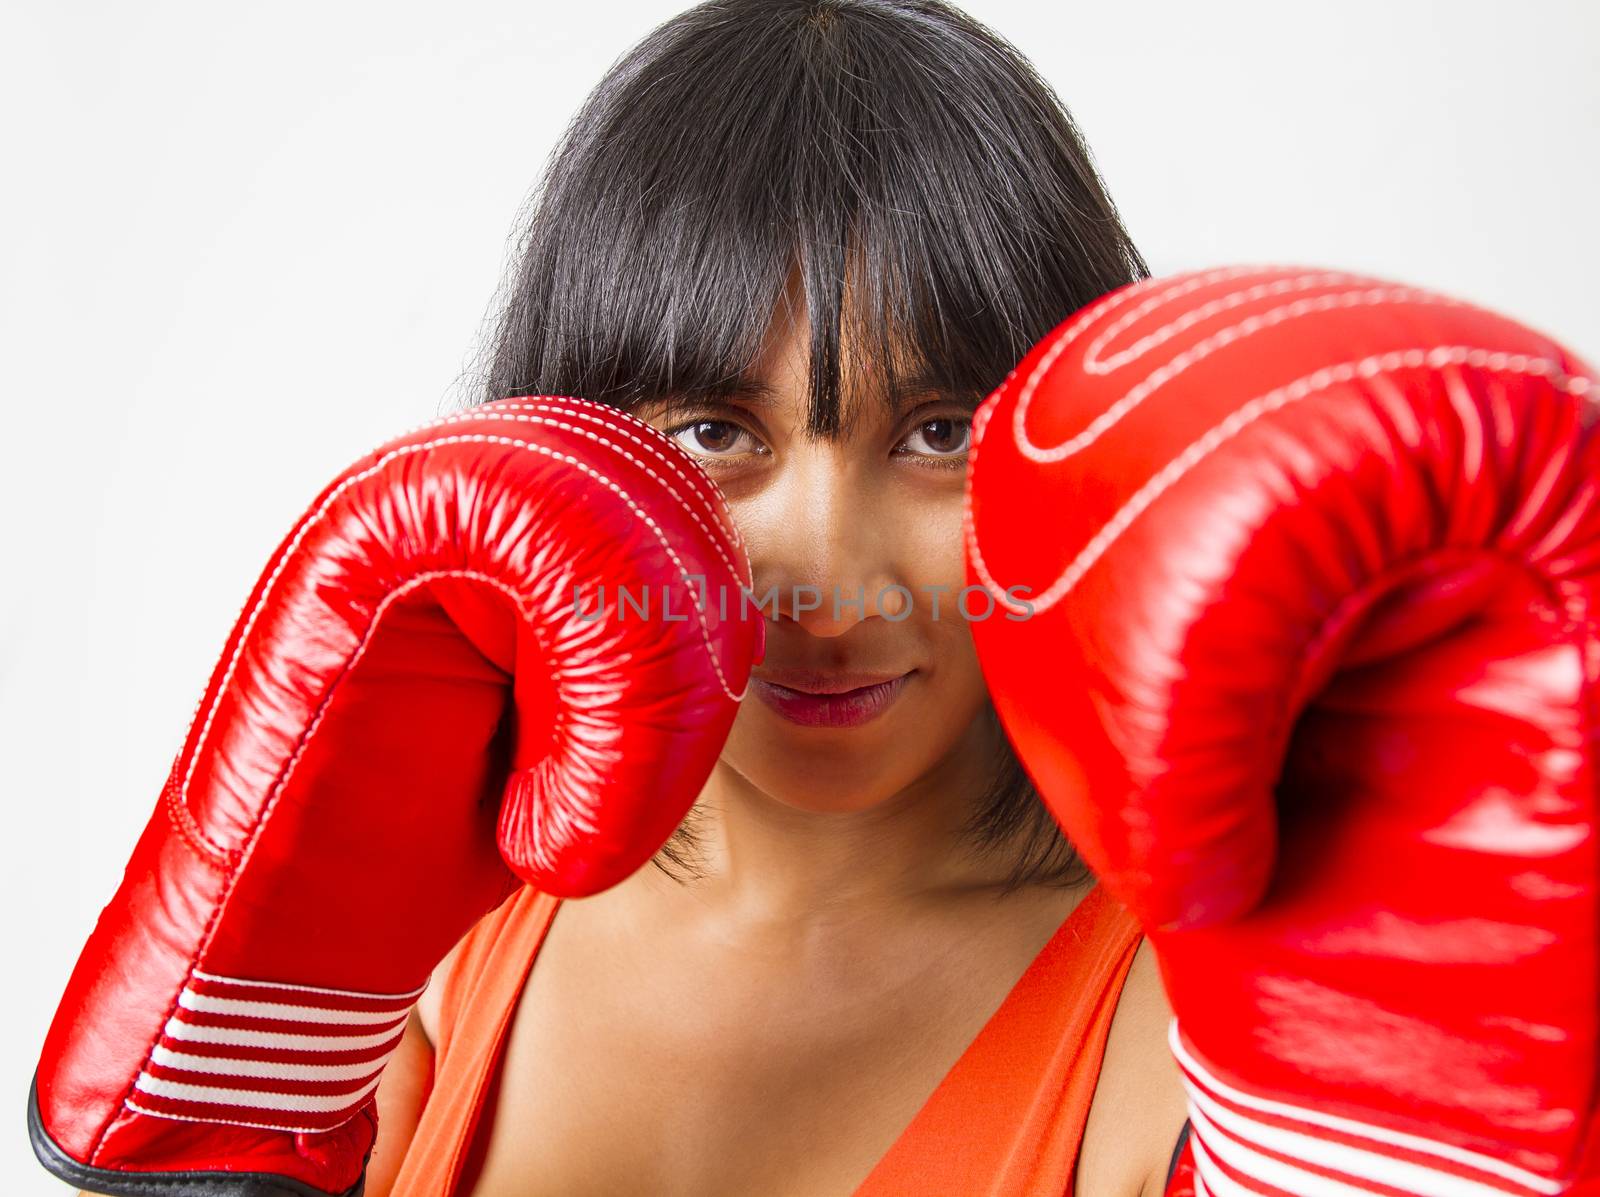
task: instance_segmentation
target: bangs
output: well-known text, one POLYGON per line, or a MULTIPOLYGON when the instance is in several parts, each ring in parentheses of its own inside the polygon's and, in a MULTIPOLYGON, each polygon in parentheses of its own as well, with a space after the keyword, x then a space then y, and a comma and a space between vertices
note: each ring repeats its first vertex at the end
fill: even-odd
POLYGON ((1008 43, 939 3, 729 1, 701 5, 655 30, 615 65, 573 120, 531 202, 519 266, 500 297, 501 315, 483 387, 485 400, 533 392, 577 395, 628 409, 646 401, 729 397, 739 392, 772 324, 795 298, 809 324, 808 429, 833 436, 847 423, 857 394, 893 400, 914 391, 981 400, 1032 345, 1074 309, 1145 273, 1059 101, 1008 43))

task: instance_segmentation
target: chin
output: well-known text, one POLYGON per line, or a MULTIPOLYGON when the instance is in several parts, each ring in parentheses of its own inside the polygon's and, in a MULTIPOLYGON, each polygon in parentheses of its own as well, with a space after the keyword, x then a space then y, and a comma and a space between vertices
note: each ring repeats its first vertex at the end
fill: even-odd
POLYGON ((954 744, 961 736, 961 727, 910 704, 853 727, 810 727, 793 724, 763 706, 741 711, 722 757, 723 765, 736 773, 743 783, 787 808, 814 813, 857 813, 885 804, 936 767, 944 753, 938 746, 954 744))

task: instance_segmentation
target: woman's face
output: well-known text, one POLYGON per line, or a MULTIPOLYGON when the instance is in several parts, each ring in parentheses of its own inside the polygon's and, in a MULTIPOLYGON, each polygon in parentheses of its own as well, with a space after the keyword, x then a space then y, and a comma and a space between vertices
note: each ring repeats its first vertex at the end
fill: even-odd
POLYGON ((964 582, 961 521, 971 403, 932 393, 905 393, 893 407, 856 377, 844 376, 845 428, 833 438, 806 433, 808 331, 803 304, 792 303, 799 316, 774 319, 746 397, 674 408, 669 418, 651 418, 706 467, 724 490, 749 550, 756 596, 768 616, 767 647, 722 755, 722 763, 769 797, 800 810, 858 812, 945 776, 960 783, 994 752, 986 695, 969 627, 958 602, 964 582))

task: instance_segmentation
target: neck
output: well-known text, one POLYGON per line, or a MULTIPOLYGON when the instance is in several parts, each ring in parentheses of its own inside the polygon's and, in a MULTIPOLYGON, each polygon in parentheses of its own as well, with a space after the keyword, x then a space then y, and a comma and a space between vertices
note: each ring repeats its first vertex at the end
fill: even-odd
MULTIPOLYGON (((771 797, 725 763, 721 762, 691 816, 696 876, 686 884, 700 904, 714 904, 741 921, 812 923, 965 892, 997 890, 1008 872, 1005 851, 979 852, 965 831, 989 783, 999 733, 991 718, 980 718, 932 769, 892 796, 863 810, 836 812, 806 811, 771 797)), ((679 887, 679 883, 652 868, 637 875, 646 885, 679 887)))

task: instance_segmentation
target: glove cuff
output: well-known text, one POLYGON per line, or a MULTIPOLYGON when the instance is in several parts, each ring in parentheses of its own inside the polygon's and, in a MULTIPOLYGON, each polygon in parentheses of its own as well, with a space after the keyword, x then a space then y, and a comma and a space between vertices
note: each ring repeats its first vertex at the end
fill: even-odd
POLYGON ((36 1078, 30 1087, 28 1103, 28 1125, 30 1141, 38 1161, 56 1177, 85 1191, 121 1197, 363 1197, 365 1173, 349 1188, 336 1196, 286 1177, 267 1174, 194 1170, 154 1173, 99 1168, 78 1162, 61 1150, 46 1131, 39 1111, 36 1078))
POLYGON ((1425 1197, 1499 1197, 1552 1197, 1567 1190, 1562 1181, 1447 1143, 1245 1091, 1221 1079, 1184 1040, 1175 1018, 1169 1026, 1169 1042, 1188 1093, 1196 1193, 1224 1194, 1241 1193, 1405 1192, 1425 1197))

